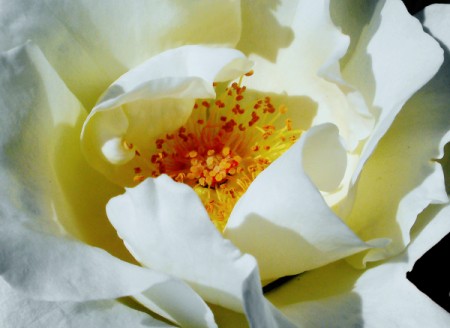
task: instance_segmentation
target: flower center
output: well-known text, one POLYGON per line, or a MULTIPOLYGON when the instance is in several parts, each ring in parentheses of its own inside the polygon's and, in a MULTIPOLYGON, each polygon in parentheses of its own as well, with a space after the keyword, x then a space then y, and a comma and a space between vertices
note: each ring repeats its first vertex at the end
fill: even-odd
MULTIPOLYGON (((156 151, 150 156, 150 169, 135 167, 135 181, 140 182, 149 176, 155 177, 165 173, 176 181, 188 184, 197 192, 213 222, 220 231, 224 229, 228 218, 235 204, 258 174, 285 151, 299 138, 301 131, 293 129, 291 120, 286 115, 287 109, 283 104, 275 108, 269 96, 251 101, 246 100, 246 86, 241 86, 243 77, 228 87, 215 86, 218 97, 214 100, 197 100, 191 115, 186 124, 174 132, 158 138, 155 143, 156 151)), ((250 76, 252 71, 245 75, 250 76)))

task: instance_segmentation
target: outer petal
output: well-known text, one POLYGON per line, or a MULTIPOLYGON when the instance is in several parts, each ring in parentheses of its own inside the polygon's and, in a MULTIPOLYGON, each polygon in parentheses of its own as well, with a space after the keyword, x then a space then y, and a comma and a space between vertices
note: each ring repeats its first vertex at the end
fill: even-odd
POLYGON ((142 292, 151 301, 144 304, 151 310, 171 320, 184 326, 203 327, 215 327, 214 319, 208 307, 198 295, 183 282, 163 274, 129 264, 118 260, 102 250, 94 248, 72 241, 33 232, 23 227, 14 226, 0 229, 0 258, 1 262, 0 271, 4 279, 16 289, 33 299, 53 301, 79 301, 108 299, 138 294, 142 292))
POLYGON ((84 236, 84 231, 91 231, 92 236, 103 236, 110 241, 93 239, 93 242, 120 254, 111 244, 115 237, 104 232, 108 229, 113 230, 106 222, 102 222, 103 211, 98 208, 105 205, 101 200, 114 192, 110 185, 93 172, 83 160, 78 142, 82 122, 86 115, 82 107, 57 76, 36 46, 29 44, 0 55, 0 108, 2 116, 0 142, 0 274, 14 289, 23 291, 28 297, 52 301, 59 300, 80 301, 113 298, 145 292, 152 295, 158 291, 159 297, 155 301, 157 308, 163 308, 181 322, 189 322, 190 318, 185 316, 186 305, 176 302, 168 303, 166 299, 184 293, 191 307, 202 314, 195 322, 198 326, 206 326, 211 314, 205 303, 185 284, 167 276, 121 261, 104 251, 70 239, 68 234, 92 241, 84 236), (84 220, 91 224, 87 227, 83 226, 84 220))
POLYGON ((134 167, 139 166, 140 157, 135 158, 135 150, 139 151, 142 158, 150 155, 155 146, 154 142, 157 137, 171 132, 185 123, 190 115, 196 98, 208 98, 216 97, 212 85, 213 81, 226 81, 237 77, 249 71, 252 65, 241 53, 233 49, 211 48, 196 46, 186 46, 162 53, 125 74, 110 86, 93 110, 86 121, 82 134, 82 148, 92 166, 120 185, 133 185, 134 167), (124 140, 135 147, 131 149, 124 146, 124 140))
POLYGON ((116 301, 94 301, 78 303, 72 302, 50 302, 27 299, 10 288, 7 283, 0 278, 0 321, 2 324, 2 328, 14 328, 18 327, 39 328, 44 328, 48 327, 57 328, 77 328, 81 327, 88 328, 109 327, 113 328, 130 327, 142 328, 146 327, 165 328, 171 326, 152 318, 146 314, 131 309, 116 301))
POLYGON ((331 211, 314 185, 313 181, 320 185, 320 175, 316 173, 323 171, 325 175, 334 168, 328 163, 345 166, 345 151, 340 143, 336 127, 331 125, 323 125, 311 129, 301 137, 299 141, 257 177, 235 206, 226 227, 225 236, 242 250, 251 254, 257 258, 263 280, 272 279, 309 270, 362 250, 368 247, 331 211), (316 147, 318 141, 323 147, 316 147))
POLYGON ((363 101, 361 95, 347 86, 341 89, 335 82, 344 83, 340 76, 338 60, 345 54, 350 40, 333 25, 329 13, 329 0, 314 1, 301 0, 297 1, 279 1, 271 8, 258 2, 250 1, 243 1, 243 33, 238 48, 244 51, 256 63, 254 76, 246 86, 266 92, 286 93, 290 96, 308 96, 318 104, 317 112, 307 111, 303 108, 290 108, 290 115, 294 114, 294 122, 301 125, 303 120, 312 121, 313 125, 330 122, 338 126, 350 149, 354 149, 360 140, 367 137, 372 126, 372 118, 363 101))
POLYGON ((299 277, 267 295, 269 299, 296 323, 303 327, 392 327, 396 326, 407 327, 445 327, 450 325, 450 315, 420 291, 406 279, 406 272, 410 270, 417 259, 430 247, 441 239, 450 229, 450 223, 448 219, 450 212, 450 206, 437 211, 435 207, 429 210, 422 215, 420 219, 426 222, 433 221, 424 228, 419 228, 420 233, 411 244, 406 253, 400 255, 388 262, 369 269, 365 272, 353 269, 344 262, 339 262, 305 274, 299 277))
POLYGON ((94 2, 86 0, 68 1, 50 0, 42 1, 31 4, 25 0, 12 2, 0 1, 0 50, 5 50, 19 45, 30 39, 40 46, 46 56, 69 87, 82 101, 87 108, 91 108, 106 87, 119 76, 148 58, 168 49, 187 44, 206 44, 226 46, 233 46, 238 41, 240 30, 240 10, 238 1, 159 1, 134 0, 130 1, 98 1, 94 2))
MULTIPOLYGON (((372 18, 367 26, 360 25, 364 20, 355 24, 362 31, 348 61, 345 65, 342 72, 344 79, 359 89, 362 93, 377 121, 373 132, 366 142, 353 177, 354 184, 365 162, 374 150, 379 141, 389 128, 405 102, 436 73, 442 62, 442 51, 436 41, 424 32, 421 25, 415 18, 411 17, 400 0, 380 1, 374 9, 372 18)), ((348 30, 347 20, 336 18, 344 24, 344 30, 348 30)), ((337 5, 345 7, 349 6, 345 1, 337 5)), ((357 4, 351 3, 352 8, 358 8, 357 4)), ((338 10, 335 15, 338 16, 338 10)))
MULTIPOLYGON (((433 160, 442 157, 444 145, 450 140, 450 105, 450 93, 448 87, 450 80, 450 59, 447 47, 445 51, 445 62, 437 74, 430 82, 408 101, 379 145, 364 167, 357 185, 355 201, 351 213, 345 220, 363 240, 386 237, 393 240, 387 249, 371 250, 362 262, 381 259, 399 253, 409 241, 409 231, 419 213, 431 203, 446 203, 448 199, 445 189, 444 178, 441 165, 433 160)), ((449 30, 442 20, 442 25, 436 23, 432 28, 438 32, 449 30)), ((448 19, 450 16, 450 11, 448 6, 438 12, 440 16, 445 12, 448 19)), ((430 11, 429 16, 432 21, 435 11, 430 11)))
MULTIPOLYGON (((252 326, 259 327, 275 325, 274 310, 269 307, 262 295, 256 263, 251 256, 242 254, 228 241, 223 238, 211 222, 197 195, 191 188, 183 184, 176 183, 168 177, 164 175, 156 179, 148 179, 136 187, 128 189, 125 194, 112 199, 108 204, 107 211, 109 218, 130 251, 145 266, 169 273, 187 281, 208 301, 238 311, 245 311, 252 326)), ((139 300, 145 302, 145 298, 139 300)))

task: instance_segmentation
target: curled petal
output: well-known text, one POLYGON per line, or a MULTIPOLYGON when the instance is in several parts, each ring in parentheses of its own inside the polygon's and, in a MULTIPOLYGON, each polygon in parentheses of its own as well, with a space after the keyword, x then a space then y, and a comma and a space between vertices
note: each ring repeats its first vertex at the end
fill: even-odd
POLYGON ((129 185, 133 178, 133 167, 138 166, 133 160, 136 154, 144 156, 154 148, 155 138, 171 132, 185 123, 190 115, 196 98, 214 98, 215 94, 212 84, 215 81, 222 81, 235 78, 249 71, 252 65, 240 52, 232 49, 210 48, 198 46, 186 46, 161 53, 125 74, 110 86, 89 115, 84 125, 82 133, 82 149, 91 165, 120 185, 129 185))
POLYGON ((2 298, 0 301, 0 319, 3 328, 30 327, 30 328, 53 327, 81 327, 92 328, 103 327, 120 328, 126 326, 130 326, 138 328, 165 328, 172 327, 158 320, 151 318, 146 314, 132 309, 115 300, 79 302, 52 302, 35 300, 27 298, 13 290, 9 285, 0 278, 0 294, 2 298))
MULTIPOLYGON (((446 193, 442 166, 435 160, 442 157, 444 145, 450 140, 449 102, 450 96, 448 88, 449 83, 450 59, 447 46, 444 53, 445 61, 435 76, 407 102, 364 166, 360 177, 351 193, 355 196, 353 206, 345 220, 364 241, 379 238, 389 238, 393 242, 386 248, 370 250, 367 254, 352 259, 352 263, 361 267, 368 261, 375 261, 400 253, 409 242, 409 232, 417 217, 429 204, 444 203, 449 201, 446 193)), ((438 33, 447 30, 445 24, 434 23, 429 29, 438 33)), ((450 18, 450 12, 447 6, 438 11, 440 16, 444 13, 450 18)), ((437 11, 425 11, 425 17, 433 18, 437 11)), ((432 44, 436 41, 426 41, 432 44)))
POLYGON ((339 136, 335 126, 328 124, 310 129, 301 139, 256 178, 234 208, 227 225, 224 235, 242 250, 255 256, 258 261, 263 281, 283 276, 295 274, 312 269, 370 247, 364 243, 331 211, 314 184, 315 179, 320 186, 323 182, 315 170, 324 169, 325 174, 331 174, 330 158, 336 153, 337 167, 345 166, 345 151, 339 141, 339 136), (322 141, 326 141, 320 148, 313 147, 322 141), (312 165, 313 159, 317 160, 316 167, 312 165), (306 160, 306 155, 312 156, 306 160))
MULTIPOLYGON (((116 189, 86 165, 79 148, 79 132, 86 113, 81 105, 62 82, 36 46, 30 43, 0 54, 0 69, 3 73, 0 77, 0 109, 2 117, 0 132, 0 180, 0 275, 15 291, 19 291, 27 298, 50 301, 67 301, 80 302, 114 298, 138 294, 142 292, 151 293, 156 290, 168 298, 175 298, 183 291, 191 307, 204 314, 198 318, 204 327, 213 323, 210 310, 197 294, 183 282, 159 273, 124 262, 101 249, 76 241, 73 236, 103 247, 127 259, 126 251, 114 245, 116 235, 109 235, 111 228, 106 221, 102 222, 104 209, 103 199, 114 193, 116 189), (84 226, 85 219, 90 225, 84 226)), ((181 315, 187 306, 174 302, 168 305, 166 300, 161 298, 155 302, 159 308, 164 307, 171 317, 184 322, 181 315)))
POLYGON ((450 323, 450 317, 448 313, 424 294, 406 279, 406 272, 410 270, 417 259, 433 245, 437 243, 450 229, 450 224, 448 218, 450 214, 450 206, 442 207, 435 206, 426 210, 419 218, 419 226, 415 227, 412 241, 406 252, 395 257, 390 261, 363 271, 352 268, 344 260, 301 275, 278 289, 271 292, 266 296, 286 315, 299 326, 313 327, 317 326, 338 327, 367 326, 372 327, 382 326, 433 327, 447 327, 450 323))
MULTIPOLYGON (((365 162, 374 150, 377 144, 389 128, 404 104, 412 95, 434 76, 442 63, 442 50, 436 41, 424 32, 422 26, 415 18, 410 16, 403 4, 400 0, 391 1, 381 2, 371 9, 373 11, 371 19, 365 28, 362 24, 368 23, 363 20, 355 23, 362 32, 357 39, 353 50, 343 68, 342 72, 344 79, 359 89, 376 119, 375 127, 369 138, 365 143, 360 160, 352 178, 354 184, 365 162)), ((335 5, 345 7, 345 1, 335 5)), ((346 30, 346 21, 341 20, 346 30)))
POLYGON ((188 282, 207 301, 241 312, 246 312, 250 321, 264 323, 261 327, 277 320, 283 322, 283 317, 276 317, 276 311, 267 304, 262 294, 256 263, 251 256, 243 254, 228 241, 222 237, 211 222, 197 195, 190 187, 175 182, 163 174, 156 179, 148 179, 133 188, 128 188, 124 194, 113 199, 108 203, 107 210, 108 216, 131 253, 145 266, 177 276, 188 282))
POLYGON ((286 93, 290 96, 307 96, 318 104, 317 113, 303 113, 303 108, 290 108, 290 112, 302 119, 307 115, 313 126, 329 122, 337 125, 349 149, 354 150, 360 141, 368 136, 373 125, 373 118, 358 91, 343 80, 339 67, 339 59, 343 57, 349 45, 349 38, 334 25, 330 17, 329 0, 314 1, 301 0, 297 1, 280 1, 271 9, 256 2, 250 1, 243 1, 243 12, 244 20, 242 37, 238 47, 255 62, 255 77, 248 83, 247 87, 266 92, 286 93))

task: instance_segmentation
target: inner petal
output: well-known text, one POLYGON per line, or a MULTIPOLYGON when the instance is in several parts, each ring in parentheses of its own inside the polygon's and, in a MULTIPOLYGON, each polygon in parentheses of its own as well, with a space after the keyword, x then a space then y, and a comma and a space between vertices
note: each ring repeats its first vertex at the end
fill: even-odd
MULTIPOLYGON (((215 99, 200 99, 196 100, 192 113, 185 125, 170 133, 162 135, 155 140, 154 149, 150 151, 135 149, 138 164, 134 169, 134 181, 139 182, 149 177, 156 177, 162 174, 166 174, 176 181, 190 185, 200 197, 212 221, 220 231, 224 229, 228 218, 235 204, 257 175, 261 172, 293 144, 299 138, 301 131, 292 127, 292 121, 287 115, 288 109, 282 104, 274 105, 270 97, 265 97, 252 101, 246 100, 246 87, 242 85, 244 75, 237 81, 228 86, 214 84, 217 96, 215 99)), ((245 75, 250 76, 252 71, 245 75)))

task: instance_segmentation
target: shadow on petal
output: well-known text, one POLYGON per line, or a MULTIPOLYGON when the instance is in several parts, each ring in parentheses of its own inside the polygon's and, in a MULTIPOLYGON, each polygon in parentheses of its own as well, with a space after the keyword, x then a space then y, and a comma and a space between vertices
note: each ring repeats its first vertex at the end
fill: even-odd
POLYGON ((56 141, 53 162, 57 183, 54 192, 61 201, 54 203, 56 214, 60 222, 72 236, 90 245, 102 248, 117 257, 132 263, 137 263, 126 249, 116 231, 107 218, 105 208, 109 199, 123 192, 122 188, 115 186, 99 173, 89 166, 81 153, 79 136, 84 119, 79 119, 75 126, 63 125, 58 126, 55 130, 56 141), (69 216, 66 210, 70 210, 69 216))
POLYGON ((257 54, 273 62, 276 60, 279 49, 288 47, 294 39, 294 33, 290 28, 280 25, 278 21, 272 13, 280 4, 280 0, 264 0, 257 3, 253 1, 242 1, 241 5, 242 15, 244 18, 242 22, 242 32, 241 39, 236 48, 242 51, 247 55, 257 54))

